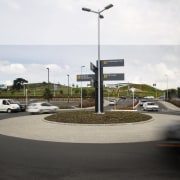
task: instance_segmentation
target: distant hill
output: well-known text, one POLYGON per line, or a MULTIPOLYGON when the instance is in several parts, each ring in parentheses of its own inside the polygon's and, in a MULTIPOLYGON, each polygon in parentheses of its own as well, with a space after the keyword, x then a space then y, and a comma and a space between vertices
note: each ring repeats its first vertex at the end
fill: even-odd
POLYGON ((164 93, 164 91, 159 89, 156 89, 155 87, 145 84, 137 84, 129 83, 131 84, 127 84, 118 88, 119 89, 115 88, 110 88, 112 92, 113 91, 114 91, 117 97, 117 93, 120 96, 132 96, 132 93, 130 89, 132 88, 132 87, 136 89, 135 92, 135 96, 143 97, 147 96, 151 96, 158 97, 163 95, 164 93), (115 90, 112 90, 113 89, 115 90))
MULTIPOLYGON (((132 84, 132 83, 123 86, 119 88, 110 88, 104 87, 104 97, 111 96, 117 97, 122 96, 132 97, 132 93, 130 90, 132 87, 136 89, 135 92, 135 96, 143 97, 146 96, 151 96, 158 97, 163 95, 164 91, 162 90, 157 89, 154 87, 144 84, 132 84)), ((28 96, 42 96, 44 92, 45 88, 48 88, 48 83, 44 82, 42 83, 30 83, 24 86, 24 88, 17 91, 14 90, 10 87, 7 88, 10 90, 4 91, 0 91, 0 95, 1 97, 6 96, 6 97, 10 96, 25 96, 25 90, 27 87, 28 91, 28 96)), ((52 91, 55 96, 67 96, 68 92, 68 87, 65 85, 58 84, 54 84, 50 83, 49 86, 50 90, 52 91)), ((79 97, 80 95, 80 87, 69 87, 69 92, 71 96, 74 96, 79 97)), ((94 89, 93 87, 92 87, 83 87, 83 91, 84 90, 86 89, 89 93, 90 91, 89 96, 94 89)))

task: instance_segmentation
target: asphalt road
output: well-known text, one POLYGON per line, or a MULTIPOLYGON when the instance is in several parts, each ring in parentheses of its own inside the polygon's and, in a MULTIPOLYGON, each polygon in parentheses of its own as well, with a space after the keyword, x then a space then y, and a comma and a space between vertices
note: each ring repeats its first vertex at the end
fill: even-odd
POLYGON ((134 179, 141 180, 151 180, 157 179, 159 180, 180 179, 180 169, 169 164, 167 162, 166 156, 162 156, 162 152, 157 146, 159 142, 134 143, 126 144, 81 144, 46 142, 19 139, 0 135, 0 179, 3 180, 33 180, 31 179, 46 180, 52 179, 61 180, 113 180, 117 180, 121 179, 126 180, 130 180, 134 179))
MULTIPOLYGON (((155 179, 159 180, 180 179, 180 154, 176 155, 173 160, 169 157, 175 153, 172 151, 168 151, 168 154, 165 150, 158 147, 159 142, 124 143, 114 144, 95 144, 61 143, 36 141, 21 139, 0 135, 0 180, 19 180, 23 179, 30 180, 34 179, 43 180, 55 179, 66 180, 102 180, 120 180, 118 179, 129 180, 135 179, 142 180, 150 180, 155 179)), ((0 119, 29 115, 29 114, 25 112, 19 113, 0 113, 0 119)))
POLYGON ((0 120, 6 119, 9 118, 17 117, 22 116, 31 115, 29 113, 25 112, 17 112, 11 113, 1 112, 0 115, 0 120))

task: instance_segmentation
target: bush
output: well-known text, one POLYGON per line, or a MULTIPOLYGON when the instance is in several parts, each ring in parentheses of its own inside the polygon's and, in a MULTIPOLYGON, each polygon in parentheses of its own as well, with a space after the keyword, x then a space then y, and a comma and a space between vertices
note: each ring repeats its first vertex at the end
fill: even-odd
POLYGON ((74 111, 72 112, 60 112, 47 117, 44 119, 51 121, 67 123, 71 123, 90 124, 102 124, 121 123, 128 123, 144 121, 148 120, 152 118, 151 116, 145 114, 141 114, 136 112, 106 112, 103 114, 97 114, 93 112, 89 111, 74 111))
MULTIPOLYGON (((95 101, 96 100, 92 99, 88 98, 90 99, 83 100, 82 105, 83 108, 90 107, 96 106, 95 105, 95 101)), ((79 103, 79 107, 81 107, 81 103, 79 103)))
POLYGON ((169 100, 168 102, 172 103, 173 104, 178 107, 180 107, 180 101, 176 100, 169 100))

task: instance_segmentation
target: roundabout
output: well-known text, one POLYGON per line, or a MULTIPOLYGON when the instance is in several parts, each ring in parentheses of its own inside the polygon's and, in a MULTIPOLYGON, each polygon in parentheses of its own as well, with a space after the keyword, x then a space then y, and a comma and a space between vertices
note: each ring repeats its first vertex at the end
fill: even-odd
POLYGON ((175 121, 180 121, 179 116, 173 115, 165 115, 161 114, 149 113, 149 114, 153 118, 147 121, 131 123, 109 124, 101 124, 103 125, 97 124, 98 125, 90 124, 80 124, 62 123, 52 122, 45 120, 45 116, 46 117, 50 115, 33 115, 17 117, 3 120, 0 121, 0 134, 8 136, 16 137, 26 139, 36 140, 43 141, 62 142, 71 143, 127 143, 134 142, 155 141, 163 139, 163 133, 164 129, 172 123, 177 122, 175 121))

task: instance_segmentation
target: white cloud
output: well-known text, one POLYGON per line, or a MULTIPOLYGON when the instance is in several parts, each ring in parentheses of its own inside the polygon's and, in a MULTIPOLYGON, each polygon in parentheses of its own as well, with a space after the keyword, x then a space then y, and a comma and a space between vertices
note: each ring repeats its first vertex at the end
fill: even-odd
POLYGON ((8 86, 14 85, 12 84, 14 83, 10 80, 7 80, 3 83, 6 84, 8 86))
POLYGON ((1 73, 14 75, 15 74, 21 74, 25 72, 26 70, 26 69, 23 64, 17 64, 19 63, 14 64, 10 64, 10 62, 6 61, 0 61, 0 71, 1 73))

